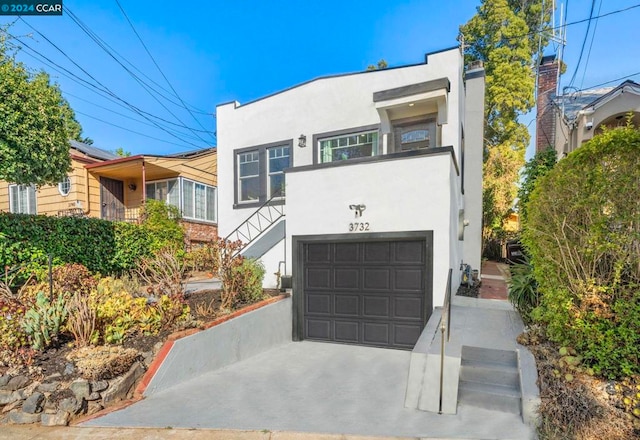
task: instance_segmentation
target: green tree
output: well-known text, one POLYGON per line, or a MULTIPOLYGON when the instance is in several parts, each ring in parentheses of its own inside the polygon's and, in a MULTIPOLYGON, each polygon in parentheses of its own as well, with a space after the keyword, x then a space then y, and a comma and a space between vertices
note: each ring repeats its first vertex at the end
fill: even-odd
POLYGON ((475 16, 460 28, 460 40, 464 44, 465 62, 480 60, 484 62, 486 78, 485 109, 485 136, 483 202, 483 237, 485 241, 495 236, 512 207, 516 195, 519 170, 524 163, 524 154, 529 141, 527 127, 517 121, 518 116, 531 110, 534 104, 535 75, 532 67, 534 58, 548 40, 544 35, 539 40, 537 31, 547 28, 551 12, 550 3, 539 0, 520 1, 512 0, 483 0, 475 16), (543 13, 543 4, 549 4, 543 13))
POLYGON ((557 159, 557 151, 550 147, 541 152, 536 153, 534 157, 526 163, 522 170, 522 181, 518 193, 518 208, 521 221, 526 223, 527 209, 528 201, 538 179, 545 175, 556 165, 557 159))
POLYGON ((63 178, 70 168, 69 143, 70 138, 80 140, 81 129, 67 101, 63 98, 58 85, 50 83, 50 77, 44 72, 32 73, 23 63, 15 61, 15 54, 7 48, 6 29, 0 29, 0 179, 19 184, 55 184, 63 178))
POLYGON ((385 69, 388 67, 388 63, 384 59, 380 59, 377 63, 378 64, 374 65, 372 64, 367 66, 367 71, 380 70, 385 69))
POLYGON ((132 152, 126 151, 121 147, 119 147, 113 152, 117 155, 121 157, 130 157, 132 152))

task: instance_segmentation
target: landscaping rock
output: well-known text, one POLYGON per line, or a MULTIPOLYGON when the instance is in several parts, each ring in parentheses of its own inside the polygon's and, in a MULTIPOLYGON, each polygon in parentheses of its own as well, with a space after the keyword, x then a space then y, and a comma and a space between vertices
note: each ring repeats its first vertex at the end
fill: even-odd
POLYGON ((129 393, 132 389, 136 381, 144 372, 144 368, 140 362, 135 362, 128 372, 124 375, 114 380, 110 383, 109 387, 103 394, 102 404, 106 407, 109 403, 121 400, 126 399, 129 393))
POLYGON ((16 400, 15 402, 8 404, 3 407, 2 412, 4 414, 9 412, 19 407, 22 403, 22 401, 20 400, 16 400))
POLYGON ((82 406, 82 400, 78 401, 75 397, 71 397, 61 400, 58 404, 58 411, 65 411, 74 414, 78 412, 82 406))
POLYGON ((41 426, 67 426, 69 422, 70 418, 70 413, 63 411, 59 411, 54 414, 42 414, 41 419, 41 426))
POLYGON ((94 381, 90 383, 92 392, 101 392, 107 389, 109 385, 107 381, 103 380, 99 380, 101 381, 94 381))
POLYGON ((0 389, 2 389, 2 387, 6 386, 9 381, 11 377, 8 375, 3 375, 1 376, 0 377, 0 389))
POLYGON ((101 394, 98 392, 93 392, 85 399, 88 401, 93 401, 97 400, 101 398, 101 394))
POLYGON ((37 390, 40 392, 45 393, 49 393, 53 392, 57 390, 60 384, 60 382, 56 381, 49 383, 43 383, 39 385, 38 384, 37 390))
POLYGON ((42 406, 44 399, 44 395, 39 392, 35 392, 25 400, 22 407, 22 411, 30 414, 34 414, 42 412, 42 406))
POLYGON ((88 398, 91 393, 90 386, 88 381, 84 379, 77 379, 72 382, 69 387, 75 395, 76 399, 80 401, 80 400, 88 398))
POLYGON ((20 399, 18 394, 13 391, 7 390, 0 390, 0 405, 6 405, 14 402, 22 399, 20 399))
POLYGON ((41 414, 36 414, 26 413, 22 411, 18 410, 14 410, 9 413, 9 422, 16 424, 30 424, 40 422, 41 414))
POLYGON ((89 402, 88 405, 87 411, 87 415, 91 415, 96 413, 101 410, 104 409, 104 406, 98 402, 89 402))
POLYGON ((69 375, 73 374, 75 372, 75 368, 74 364, 69 362, 69 363, 66 364, 65 367, 63 374, 68 376, 69 375))
POLYGON ((6 390, 16 391, 17 390, 25 387, 29 382, 30 381, 28 377, 21 375, 19 375, 14 377, 9 380, 5 387, 6 390))

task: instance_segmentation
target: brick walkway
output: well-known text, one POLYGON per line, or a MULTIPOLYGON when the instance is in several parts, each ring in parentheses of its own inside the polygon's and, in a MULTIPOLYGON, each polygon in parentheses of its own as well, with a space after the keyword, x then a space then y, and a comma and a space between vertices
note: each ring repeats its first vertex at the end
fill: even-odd
POLYGON ((482 265, 481 276, 482 281, 479 294, 479 298, 484 299, 489 299, 508 300, 508 289, 506 281, 509 276, 509 272, 508 265, 492 261, 483 261, 482 265))

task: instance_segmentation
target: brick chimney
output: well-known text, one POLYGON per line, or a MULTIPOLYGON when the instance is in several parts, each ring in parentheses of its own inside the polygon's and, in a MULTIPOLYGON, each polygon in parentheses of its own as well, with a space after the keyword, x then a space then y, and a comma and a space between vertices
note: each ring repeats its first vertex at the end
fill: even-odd
POLYGON ((551 55, 542 57, 538 70, 537 96, 536 153, 543 151, 550 146, 555 149, 556 120, 557 109, 551 101, 556 97, 557 89, 557 82, 559 63, 555 55, 551 55))

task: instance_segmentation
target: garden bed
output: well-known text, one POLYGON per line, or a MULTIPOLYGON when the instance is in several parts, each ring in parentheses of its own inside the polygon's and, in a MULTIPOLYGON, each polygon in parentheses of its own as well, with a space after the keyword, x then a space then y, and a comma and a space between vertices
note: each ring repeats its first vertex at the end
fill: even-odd
MULTIPOLYGON (((40 423, 44 425, 66 425, 75 418, 95 413, 131 396, 136 386, 164 343, 169 338, 207 327, 209 322, 216 321, 233 312, 224 313, 220 311, 221 290, 203 290, 188 294, 184 300, 191 310, 189 319, 171 328, 162 330, 157 334, 138 335, 126 338, 121 345, 89 347, 75 350, 72 338, 64 336, 54 345, 45 350, 34 352, 23 350, 25 366, 19 367, 0 366, 0 423, 40 423)), ((281 294, 276 290, 265 290, 263 297, 269 298, 281 294)), ((235 311, 252 304, 236 304, 235 311)))

